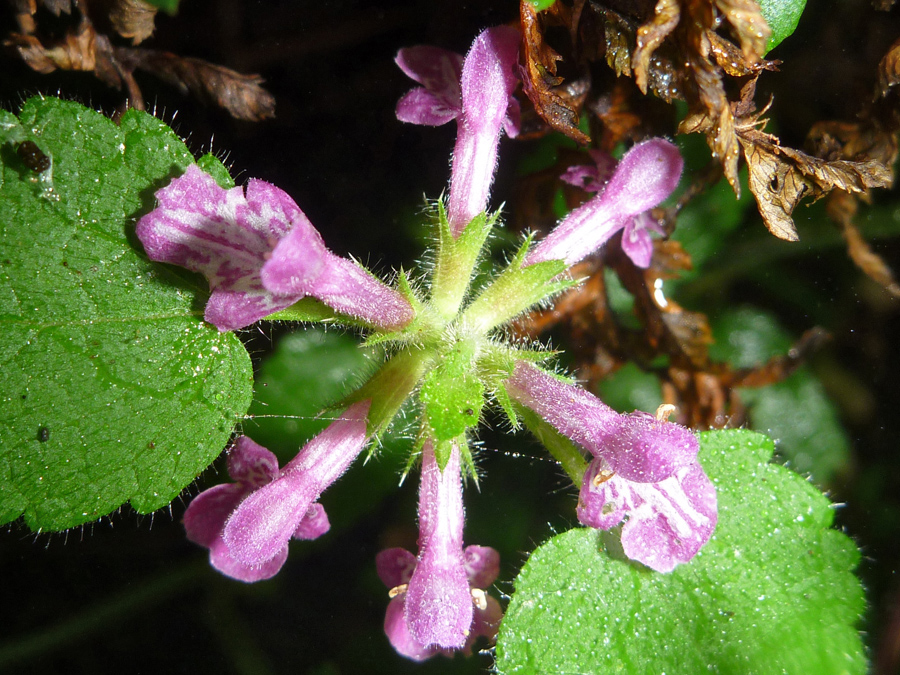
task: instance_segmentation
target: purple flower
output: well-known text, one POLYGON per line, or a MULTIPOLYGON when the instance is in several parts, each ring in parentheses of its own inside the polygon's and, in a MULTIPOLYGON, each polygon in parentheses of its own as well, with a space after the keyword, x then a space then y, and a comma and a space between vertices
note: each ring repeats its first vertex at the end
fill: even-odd
POLYGON ((426 442, 423 452, 422 476, 419 494, 419 515, 420 527, 418 559, 405 550, 396 548, 383 551, 377 556, 376 563, 380 578, 391 590, 392 599, 385 617, 385 631, 396 650, 403 655, 416 660, 423 660, 437 653, 461 649, 469 653, 476 639, 482 635, 494 639, 502 613, 499 603, 481 590, 494 582, 499 571, 499 555, 493 548, 478 546, 461 547, 464 520, 459 449, 455 444, 443 473, 439 468, 431 442, 426 442))
POLYGON ((415 124, 431 126, 439 126, 459 117, 462 107, 462 97, 460 86, 464 57, 454 52, 433 46, 420 45, 401 49, 394 60, 402 71, 410 78, 422 85, 410 91, 399 100, 396 109, 396 116, 400 121, 415 124))
POLYGON ((501 128, 511 136, 518 135, 519 103, 511 96, 518 80, 516 72, 520 34, 514 29, 502 26, 485 30, 476 39, 460 68, 460 57, 452 52, 432 47, 417 47, 401 50, 396 60, 402 71, 424 86, 407 93, 397 104, 397 117, 402 121, 437 126, 456 118, 458 131, 452 164, 452 172, 447 214, 453 236, 458 236, 473 218, 485 210, 496 164, 501 128))
POLYGON ((592 177, 587 171, 571 171, 563 175, 572 180, 589 180, 583 187, 588 190, 595 188, 599 190, 598 194, 568 214, 558 226, 529 253, 525 260, 525 265, 552 260, 563 260, 569 265, 573 265, 599 248, 623 227, 623 248, 637 266, 648 267, 652 253, 652 243, 648 230, 657 227, 645 212, 661 203, 676 188, 684 164, 676 146, 663 139, 651 139, 635 146, 625 154, 604 186, 602 173, 606 167, 598 166, 597 175, 592 177))
MULTIPOLYGON (((381 551, 376 558, 376 565, 380 579, 390 588, 391 600, 387 608, 384 625, 385 633, 398 653, 416 661, 421 661, 439 653, 449 656, 457 650, 443 649, 437 646, 424 646, 413 638, 408 628, 406 614, 406 595, 409 582, 418 562, 413 554, 399 547, 381 551)), ((490 643, 495 640, 503 612, 498 601, 483 590, 493 584, 499 573, 499 553, 491 547, 471 545, 464 549, 465 566, 473 605, 473 621, 464 645, 460 651, 469 656, 475 643, 483 635, 490 643)))
POLYGON ((625 555, 659 572, 670 572, 676 565, 690 561, 710 538, 717 523, 717 502, 715 488, 696 461, 678 468, 671 476, 657 483, 643 483, 631 481, 613 472, 606 460, 598 458, 593 461, 585 475, 579 497, 577 516, 583 524, 599 529, 608 530, 628 518, 622 529, 621 540, 625 555))
POLYGON ((631 481, 654 483, 671 476, 678 468, 694 461, 699 448, 696 436, 687 429, 677 424, 659 421, 645 413, 626 415, 618 413, 581 387, 566 383, 530 364, 519 360, 512 375, 506 382, 506 388, 511 398, 535 412, 561 433, 597 457, 605 459, 616 473, 631 481))
POLYGON ((383 329, 397 329, 409 323, 415 315, 411 305, 401 294, 382 283, 354 262, 335 255, 326 249, 320 234, 288 195, 276 187, 261 180, 250 179, 245 193, 241 187, 225 190, 195 165, 190 165, 184 174, 156 193, 158 207, 140 219, 135 232, 152 260, 180 265, 207 277, 212 292, 206 307, 205 319, 223 331, 239 329, 293 304, 307 295, 315 297, 337 311, 357 318, 383 329))
POLYGON ((534 411, 562 434, 590 452, 594 457, 582 485, 578 509, 579 521, 590 526, 606 530, 629 518, 623 529, 622 540, 626 555, 658 571, 669 572, 676 564, 690 560, 710 537, 718 520, 715 489, 696 460, 699 445, 695 436, 686 428, 640 412, 627 415, 617 413, 580 387, 563 382, 528 363, 519 361, 505 386, 512 400, 534 411))
POLYGON ((287 556, 288 543, 291 538, 310 539, 318 537, 330 528, 323 506, 316 503, 321 493, 342 474, 363 448, 367 439, 366 418, 370 405, 368 400, 351 406, 322 432, 306 444, 299 454, 280 471, 274 454, 242 436, 229 458, 229 473, 238 483, 216 486, 200 494, 190 505, 185 515, 185 525, 189 539, 209 548, 212 565, 225 574, 244 581, 254 581, 271 577, 279 570, 287 556))
MULTIPOLYGON (((259 565, 247 565, 232 557, 222 535, 227 519, 248 495, 277 479, 278 475, 278 461, 274 454, 245 436, 240 436, 228 456, 228 474, 237 482, 218 485, 204 491, 191 502, 183 517, 188 539, 209 549, 211 565, 227 576, 246 582, 253 582, 272 577, 279 571, 287 557, 287 544, 273 558, 259 565)), ((319 503, 312 503, 300 520, 292 536, 297 539, 315 539, 327 532, 330 526, 324 509, 319 503)))
POLYGON ((341 476, 364 447, 367 439, 367 415, 371 402, 367 400, 351 406, 322 432, 307 443, 297 456, 286 465, 277 478, 253 492, 237 506, 225 524, 222 537, 230 555, 237 561, 246 565, 262 565, 281 555, 302 520, 323 491, 341 476))

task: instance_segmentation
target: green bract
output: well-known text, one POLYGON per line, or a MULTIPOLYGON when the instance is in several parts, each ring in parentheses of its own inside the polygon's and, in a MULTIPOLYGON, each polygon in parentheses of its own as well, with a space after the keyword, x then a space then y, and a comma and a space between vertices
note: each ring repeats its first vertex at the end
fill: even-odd
POLYGON ((614 538, 590 529, 575 529, 555 537, 535 551, 516 580, 514 596, 502 625, 497 647, 498 669, 502 673, 688 673, 771 674, 842 675, 867 671, 860 636, 855 626, 865 606, 861 586, 852 573, 859 560, 859 553, 849 537, 831 527, 834 510, 827 498, 796 474, 769 461, 774 449, 771 440, 751 431, 706 432, 701 438, 700 462, 717 487, 720 521, 713 537, 691 563, 666 574, 656 574, 627 561, 617 552, 614 538))
MULTIPOLYGON (((22 517, 34 530, 60 530, 97 519, 128 501, 142 514, 165 506, 219 454, 251 401, 252 374, 247 352, 233 334, 222 334, 202 321, 202 303, 207 292, 205 283, 193 275, 147 261, 133 235, 133 220, 154 206, 153 194, 194 160, 185 146, 169 128, 152 116, 132 110, 123 116, 119 125, 77 103, 35 97, 24 104, 18 119, 6 112, 0 119, 0 304, 0 389, 3 393, 0 432, 0 524, 22 517), (33 141, 51 164, 39 173, 25 164, 16 150, 20 142, 33 141)), ((228 172, 211 156, 200 163, 224 180, 228 172)))

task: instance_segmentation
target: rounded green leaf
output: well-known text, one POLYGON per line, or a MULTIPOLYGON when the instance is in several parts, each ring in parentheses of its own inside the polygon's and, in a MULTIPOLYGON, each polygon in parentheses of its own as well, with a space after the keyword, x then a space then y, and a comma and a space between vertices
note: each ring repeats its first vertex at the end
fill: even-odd
POLYGON ((860 636, 855 626, 865 606, 861 586, 852 573, 860 557, 850 538, 831 528, 833 509, 827 498, 794 472, 768 462, 774 449, 770 439, 749 431, 709 432, 701 436, 701 463, 717 487, 720 523, 712 539, 691 562, 667 574, 655 573, 627 560, 617 550, 615 536, 590 529, 573 529, 537 548, 516 580, 513 598, 501 627, 497 648, 497 668, 500 673, 679 673, 843 675, 867 671, 860 636))
POLYGON ((247 352, 233 334, 223 334, 202 321, 205 281, 147 260, 133 234, 133 221, 154 205, 154 193, 194 160, 185 146, 165 124, 146 114, 129 110, 118 124, 79 104, 38 97, 25 103, 19 115, 20 129, 49 156, 50 168, 38 174, 24 164, 10 144, 0 147, 0 401, 0 524, 22 517, 33 530, 60 530, 97 519, 128 501, 143 514, 165 506, 219 454, 251 401, 252 373, 247 352))

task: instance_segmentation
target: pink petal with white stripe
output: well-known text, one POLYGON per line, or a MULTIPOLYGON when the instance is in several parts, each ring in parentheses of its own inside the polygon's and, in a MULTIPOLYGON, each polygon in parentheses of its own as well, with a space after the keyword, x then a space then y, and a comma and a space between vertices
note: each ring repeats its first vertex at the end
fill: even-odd
POLYGON ((622 546, 627 556, 659 572, 670 572, 676 565, 690 561, 713 534, 717 521, 717 502, 715 488, 698 463, 693 463, 677 470, 674 475, 658 483, 638 483, 627 480, 612 472, 603 460, 595 460, 587 471, 580 495, 577 515, 582 524, 605 530, 614 527, 627 517, 622 533, 622 546))

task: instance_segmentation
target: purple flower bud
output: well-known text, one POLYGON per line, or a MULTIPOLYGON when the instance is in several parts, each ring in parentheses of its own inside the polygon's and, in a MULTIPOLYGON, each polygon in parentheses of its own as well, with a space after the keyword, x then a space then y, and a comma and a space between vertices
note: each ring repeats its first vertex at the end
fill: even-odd
POLYGON ((438 653, 449 655, 460 649, 469 654, 478 637, 495 638, 502 614, 499 603, 482 591, 494 582, 499 572, 499 554, 492 548, 472 545, 462 550, 463 509, 458 447, 454 447, 443 473, 439 469, 431 443, 425 443, 419 509, 420 525, 419 558, 398 547, 378 553, 376 564, 379 576, 390 589, 392 598, 385 617, 385 632, 398 653, 415 660, 424 660, 438 653))
POLYGON ((607 530, 617 525, 627 516, 621 539, 625 555, 659 572, 669 572, 678 564, 690 561, 710 538, 717 523, 717 501, 715 488, 696 461, 681 467, 666 479, 656 483, 633 482, 613 472, 603 459, 594 459, 587 472, 580 492, 577 514, 582 523, 592 527, 607 530))
MULTIPOLYGON (((661 203, 676 187, 682 171, 683 161, 676 146, 663 139, 651 139, 635 146, 624 155, 606 185, 596 196, 568 214, 556 228, 529 253, 525 260, 525 265, 551 260, 563 260, 569 265, 573 265, 600 247, 622 228, 629 228, 623 237, 623 248, 637 265, 644 267, 649 265, 652 244, 646 228, 652 224, 646 217, 638 221, 636 217, 661 203)), ((599 181, 588 186, 599 187, 599 181)))
POLYGON ((591 394, 578 386, 566 383, 528 363, 521 361, 516 364, 513 374, 506 382, 507 391, 513 399, 538 414, 562 434, 590 452, 595 457, 604 459, 616 473, 629 480, 647 483, 659 482, 673 474, 675 470, 695 460, 699 447, 696 437, 687 429, 677 424, 659 421, 644 412, 626 416, 618 413, 591 394))
POLYGON ((353 262, 335 255, 326 249, 320 235, 289 196, 271 184, 255 179, 250 180, 245 194, 242 188, 222 189, 194 164, 184 174, 156 193, 159 206, 136 223, 136 233, 151 260, 183 266, 207 277, 212 292, 206 307, 205 319, 224 332, 245 327, 310 295, 319 299, 338 311, 358 318, 380 328, 392 329, 401 327, 413 319, 413 309, 403 296, 374 278, 353 262))
POLYGON ((315 537, 323 525, 322 514, 312 507, 323 491, 342 475, 363 448, 367 439, 366 418, 370 404, 369 400, 352 405, 322 432, 306 444, 299 454, 272 481, 251 493, 234 510, 225 524, 222 538, 232 558, 243 565, 254 566, 263 565, 282 554, 291 538, 298 535, 302 538, 315 537))
MULTIPOLYGON (((458 237, 472 219, 487 208, 488 197, 496 167, 498 144, 517 79, 516 72, 520 35, 517 30, 501 26, 484 31, 476 39, 465 60, 461 81, 462 101, 462 113, 458 121, 458 132, 452 160, 452 172, 447 214, 452 234, 458 237)), ((517 122, 506 125, 509 134, 518 134, 517 122)))
POLYGON ((517 82, 517 64, 520 33, 514 29, 503 26, 485 30, 477 37, 464 61, 451 52, 433 47, 417 47, 401 50, 396 60, 402 71, 424 86, 413 90, 403 97, 397 107, 397 119, 412 123, 438 125, 457 118, 458 132, 453 158, 448 211, 448 219, 453 235, 458 236, 474 217, 485 210, 496 166, 497 150, 502 128, 512 137, 518 134, 520 112, 518 103, 512 95, 517 82), (461 73, 455 83, 452 79, 461 63, 461 73))
MULTIPOLYGON (((287 544, 271 560, 259 565, 248 565, 237 560, 231 555, 222 535, 227 519, 248 495, 275 480, 278 474, 278 463, 275 455, 249 438, 243 436, 238 438, 228 457, 228 471, 235 483, 217 485, 203 492, 192 501, 184 515, 184 523, 188 539, 209 549, 211 565, 226 575, 245 582, 252 582, 269 578, 278 572, 287 557, 287 544)), ((328 531, 329 523, 323 507, 319 504, 312 504, 297 528, 297 538, 314 539, 328 531)))

